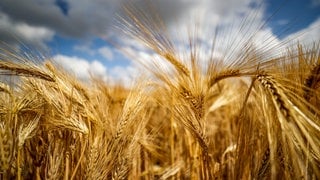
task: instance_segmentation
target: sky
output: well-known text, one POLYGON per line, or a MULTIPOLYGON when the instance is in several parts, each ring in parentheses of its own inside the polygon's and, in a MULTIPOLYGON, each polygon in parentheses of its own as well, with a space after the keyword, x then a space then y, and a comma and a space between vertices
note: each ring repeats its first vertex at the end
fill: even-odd
POLYGON ((160 16, 173 40, 177 45, 177 49, 186 49, 186 43, 188 39, 188 30, 197 24, 197 37, 202 44, 203 56, 208 55, 213 37, 218 31, 217 50, 217 55, 228 55, 228 51, 235 49, 245 42, 243 39, 249 39, 250 35, 254 34, 254 42, 256 46, 266 50, 266 44, 271 52, 278 51, 279 45, 301 42, 307 44, 320 40, 320 0, 267 0, 263 1, 249 0, 150 0, 153 8, 147 5, 146 0, 31 0, 0 0, 0 41, 13 46, 19 46, 23 43, 45 54, 82 80, 88 80, 91 75, 97 76, 109 82, 121 82, 125 84, 130 84, 134 78, 140 74, 141 70, 137 62, 132 58, 149 60, 157 58, 155 53, 151 52, 133 38, 125 36, 117 26, 117 17, 121 14, 123 5, 129 2, 140 8, 147 14, 156 12, 160 16), (238 30, 243 27, 241 31, 238 30))

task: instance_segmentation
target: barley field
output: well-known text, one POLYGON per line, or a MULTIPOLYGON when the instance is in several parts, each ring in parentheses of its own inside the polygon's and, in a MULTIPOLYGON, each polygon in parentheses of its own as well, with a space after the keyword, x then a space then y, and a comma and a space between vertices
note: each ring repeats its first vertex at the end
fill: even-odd
POLYGON ((244 40, 241 46, 236 45, 231 47, 230 52, 219 58, 215 58, 214 40, 211 54, 203 64, 201 60, 201 45, 196 38, 196 33, 189 36, 189 45, 184 55, 180 55, 160 19, 156 17, 150 18, 137 8, 129 6, 124 8, 124 15, 120 17, 118 26, 129 36, 149 48, 170 65, 171 69, 162 68, 162 63, 153 60, 148 64, 138 59, 148 73, 143 74, 129 87, 118 84, 109 84, 93 76, 89 82, 83 82, 48 58, 39 58, 32 51, 23 53, 3 44, 0 51, 0 74, 1 78, 0 91, 0 179, 165 179, 318 179, 320 174, 320 43, 316 40, 312 45, 293 41, 286 43, 288 48, 272 47, 256 48, 251 40, 254 34, 244 40), (278 49, 276 55, 269 49, 278 49))

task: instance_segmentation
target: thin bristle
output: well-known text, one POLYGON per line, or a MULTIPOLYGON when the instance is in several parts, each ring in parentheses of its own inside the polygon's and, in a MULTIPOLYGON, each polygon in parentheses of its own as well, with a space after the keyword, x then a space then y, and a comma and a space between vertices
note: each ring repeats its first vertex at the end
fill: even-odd
POLYGON ((0 60, 0 69, 9 71, 8 74, 22 76, 28 76, 35 77, 49 81, 53 82, 56 80, 48 74, 38 69, 31 66, 24 65, 20 64, 18 64, 8 61, 0 60))

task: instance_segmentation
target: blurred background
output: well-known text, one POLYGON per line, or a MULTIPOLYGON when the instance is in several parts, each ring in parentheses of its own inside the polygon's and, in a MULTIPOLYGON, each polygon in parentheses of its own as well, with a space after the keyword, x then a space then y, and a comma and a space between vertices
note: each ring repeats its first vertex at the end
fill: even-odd
POLYGON ((288 45, 300 42, 306 44, 319 40, 320 34, 320 0, 268 0, 264 1, 248 0, 201 0, 197 1, 189 0, 133 0, 129 1, 117 0, 0 0, 0 41, 10 46, 19 48, 22 44, 37 50, 61 65, 82 80, 88 80, 92 74, 106 81, 128 84, 139 74, 138 64, 123 52, 129 52, 137 58, 146 59, 154 58, 154 54, 131 38, 124 36, 115 26, 117 19, 121 14, 123 5, 130 3, 140 8, 146 13, 158 13, 172 37, 172 41, 176 42, 178 49, 183 49, 188 41, 188 29, 197 26, 197 38, 202 44, 203 55, 209 52, 212 41, 207 40, 213 38, 218 28, 222 42, 216 54, 224 54, 228 44, 239 44, 246 42, 242 39, 248 34, 255 34, 255 40, 257 47, 265 48, 264 42, 270 40, 271 45, 278 48, 277 44, 288 45), (239 32, 239 27, 246 26, 249 30, 239 32), (146 4, 152 4, 152 8, 146 4))

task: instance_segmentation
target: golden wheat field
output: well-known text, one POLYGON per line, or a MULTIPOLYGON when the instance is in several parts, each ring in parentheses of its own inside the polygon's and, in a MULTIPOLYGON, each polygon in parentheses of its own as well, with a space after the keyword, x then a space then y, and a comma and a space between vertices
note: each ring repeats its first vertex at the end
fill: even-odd
POLYGON ((291 45, 272 54, 277 47, 256 48, 251 40, 254 34, 244 40, 241 47, 233 46, 238 49, 238 53, 232 52, 216 59, 213 41, 211 54, 205 64, 201 60, 201 45, 196 39, 196 33, 190 33, 188 41, 189 45, 184 56, 178 54, 174 45, 158 17, 149 17, 137 8, 132 6, 126 6, 118 24, 125 34, 136 39, 155 53, 170 65, 170 70, 163 69, 157 61, 143 64, 147 73, 136 79, 134 86, 128 87, 118 84, 109 84, 97 78, 92 77, 90 82, 83 82, 56 64, 48 58, 41 61, 30 52, 22 53, 9 46, 1 45, 0 56, 0 75, 3 80, 0 85, 0 179, 165 179, 318 179, 320 175, 320 45, 317 40, 312 44, 304 44, 293 40, 287 43, 291 45))

